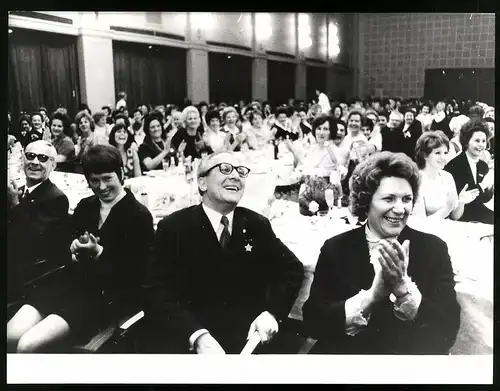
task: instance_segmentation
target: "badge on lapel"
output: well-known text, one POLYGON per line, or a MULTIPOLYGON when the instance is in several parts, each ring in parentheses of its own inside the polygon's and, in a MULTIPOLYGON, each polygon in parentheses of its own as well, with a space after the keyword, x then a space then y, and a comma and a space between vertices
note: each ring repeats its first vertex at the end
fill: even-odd
POLYGON ((246 252, 251 252, 253 247, 251 243, 252 239, 248 237, 247 236, 247 231, 244 227, 242 230, 243 236, 244 234, 244 239, 245 243, 246 243, 244 247, 246 252))

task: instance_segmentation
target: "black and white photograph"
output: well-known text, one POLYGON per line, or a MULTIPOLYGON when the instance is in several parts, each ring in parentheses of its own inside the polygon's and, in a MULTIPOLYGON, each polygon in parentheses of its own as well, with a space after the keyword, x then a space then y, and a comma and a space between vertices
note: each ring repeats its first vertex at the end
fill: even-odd
POLYGON ((435 13, 168 12, 116 11, 8 11, 8 84, 6 321, 7 384, 121 383, 272 383, 493 384, 495 81, 495 13, 435 13))

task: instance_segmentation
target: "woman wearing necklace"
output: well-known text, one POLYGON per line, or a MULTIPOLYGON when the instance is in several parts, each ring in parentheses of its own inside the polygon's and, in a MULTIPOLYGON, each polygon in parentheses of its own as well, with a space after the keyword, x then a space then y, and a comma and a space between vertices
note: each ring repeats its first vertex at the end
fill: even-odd
POLYGON ((115 147, 119 150, 123 163, 124 177, 129 178, 138 177, 142 175, 140 165, 139 157, 137 151, 138 147, 132 137, 123 124, 118 124, 113 127, 109 136, 109 144, 115 147))
POLYGON ((413 214, 435 218, 449 218, 457 221, 462 215, 464 210, 464 205, 474 200, 480 192, 476 189, 468 190, 463 188, 458 196, 453 177, 450 173, 443 170, 448 160, 448 154, 450 143, 444 133, 440 131, 430 131, 424 133, 417 141, 415 156, 416 162, 420 170, 421 180, 421 185, 418 198, 414 208, 413 214))
POLYGON ((205 148, 205 143, 202 138, 203 131, 203 127, 201 124, 201 119, 199 111, 196 107, 191 105, 186 107, 182 112, 181 119, 183 127, 179 128, 172 140, 172 146, 177 152, 185 157, 191 156, 193 160, 201 157, 201 150, 205 148))
POLYGON ((156 114, 153 112, 146 116, 144 123, 144 129, 146 134, 143 143, 140 145, 138 153, 142 171, 148 171, 162 168, 162 161, 166 160, 170 155, 174 156, 174 151, 171 147, 172 138, 174 137, 175 131, 172 131, 165 135, 162 126, 160 113, 156 114))
POLYGON ((472 120, 463 125, 460 131, 460 141, 463 151, 446 165, 444 169, 450 173, 454 178, 457 191, 460 191, 465 188, 468 190, 477 190, 475 198, 470 202, 464 206, 464 212, 459 221, 475 221, 490 224, 494 224, 494 213, 483 204, 487 202, 492 198, 494 191, 494 177, 493 172, 489 172, 488 164, 479 158, 486 148, 488 137, 490 136, 488 126, 483 120, 472 120))
POLYGON ((318 341, 310 352, 313 354, 403 354, 440 354, 447 355, 454 344, 460 325, 460 307, 454 287, 454 276, 446 243, 436 236, 415 230, 406 225, 419 191, 419 174, 417 165, 405 154, 385 151, 374 154, 356 166, 350 181, 350 211, 361 221, 367 221, 363 226, 328 239, 323 245, 316 267, 309 297, 303 308, 305 332, 318 341))

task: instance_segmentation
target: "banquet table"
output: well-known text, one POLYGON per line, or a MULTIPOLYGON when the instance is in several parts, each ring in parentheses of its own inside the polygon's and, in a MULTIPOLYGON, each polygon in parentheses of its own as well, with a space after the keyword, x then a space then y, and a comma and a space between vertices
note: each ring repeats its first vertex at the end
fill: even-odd
MULTIPOLYGON (((462 307, 462 324, 457 343, 464 345, 456 349, 457 354, 472 353, 492 353, 493 337, 493 243, 494 226, 478 223, 467 223, 441 219, 430 219, 411 216, 407 224, 414 229, 437 235, 447 243, 455 276, 458 299, 462 307), (478 344, 483 348, 473 350, 478 344)), ((347 208, 335 208, 326 216, 319 216, 308 217, 300 215, 297 202, 272 198, 277 178, 276 171, 256 169, 247 179, 246 192, 240 204, 265 215, 270 219, 274 232, 296 255, 304 265, 305 275, 303 284, 289 317, 298 320, 302 320, 302 307, 308 297, 321 247, 326 239, 357 227, 347 208)), ((201 199, 197 191, 196 179, 188 184, 182 172, 157 170, 141 177, 126 180, 125 184, 141 202, 147 206, 153 214, 155 225, 160 219, 176 210, 199 203, 201 199)), ((92 194, 83 175, 58 172, 53 172, 50 178, 69 198, 71 212, 81 198, 92 194)))

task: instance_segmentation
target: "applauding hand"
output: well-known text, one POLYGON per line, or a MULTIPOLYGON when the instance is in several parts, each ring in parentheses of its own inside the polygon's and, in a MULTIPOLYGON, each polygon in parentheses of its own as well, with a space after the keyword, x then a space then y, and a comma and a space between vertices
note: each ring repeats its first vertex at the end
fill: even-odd
POLYGON ((379 248, 380 254, 379 260, 382 270, 383 277, 386 283, 391 287, 393 292, 396 296, 400 296, 398 293, 406 291, 407 270, 409 261, 409 242, 407 239, 402 245, 396 240, 380 240, 381 247, 379 248))
POLYGON ((462 190, 460 192, 458 198, 459 198, 459 202, 463 204, 468 204, 473 201, 478 197, 479 193, 479 189, 475 189, 467 190, 468 186, 468 184, 466 184, 462 190))
POLYGON ((74 239, 70 247, 70 250, 72 254, 72 260, 77 262, 83 259, 94 259, 99 254, 103 251, 103 247, 98 243, 100 238, 96 238, 92 233, 85 232, 85 233, 78 238, 79 239, 74 239))

